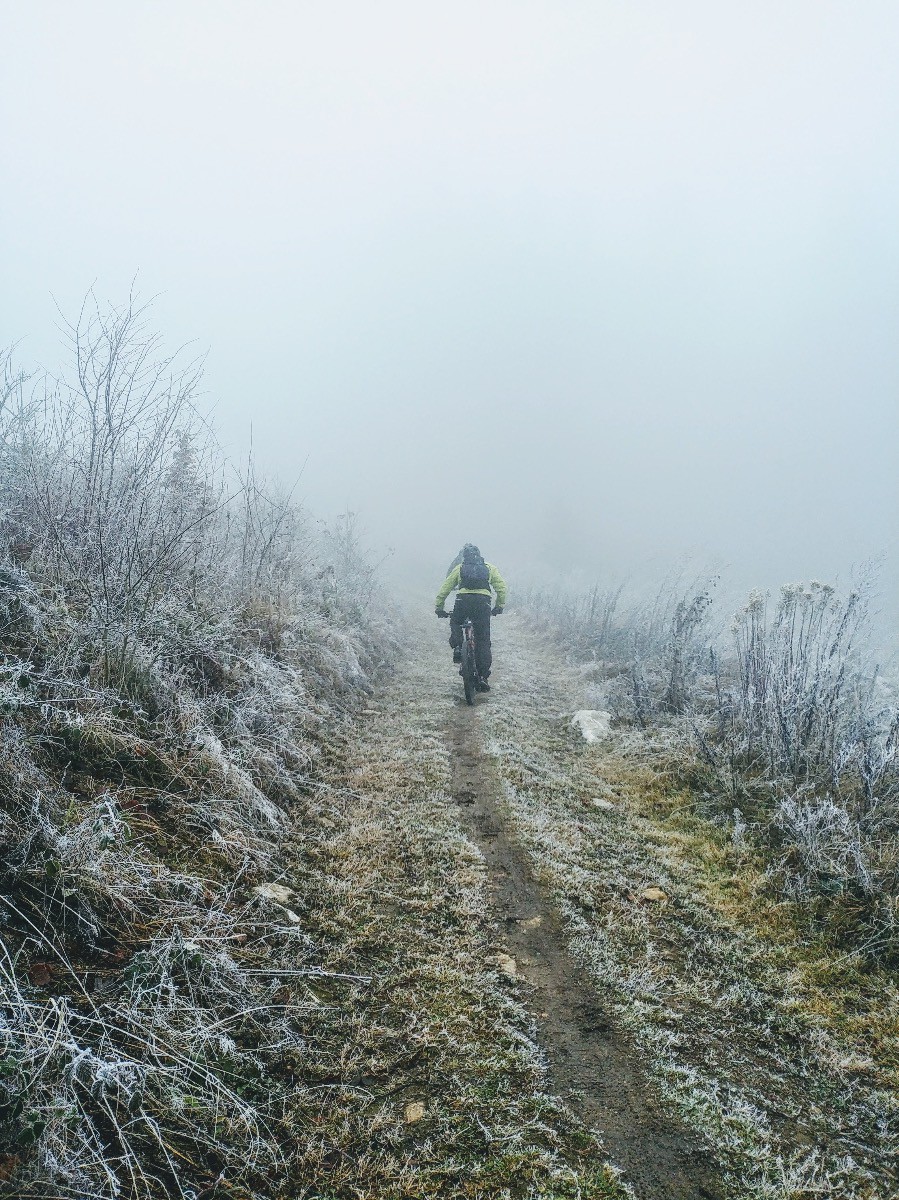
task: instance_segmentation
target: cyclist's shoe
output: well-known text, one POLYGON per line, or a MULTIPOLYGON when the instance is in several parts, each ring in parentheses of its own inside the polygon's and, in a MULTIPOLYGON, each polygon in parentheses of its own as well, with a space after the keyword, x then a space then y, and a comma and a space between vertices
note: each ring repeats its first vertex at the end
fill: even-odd
POLYGON ((461 649, 459 648, 453 648, 453 663, 461 663, 462 658, 461 649))
POLYGON ((480 692, 486 692, 490 691, 490 687, 489 683, 485 680, 481 680, 476 686, 476 690, 480 692))

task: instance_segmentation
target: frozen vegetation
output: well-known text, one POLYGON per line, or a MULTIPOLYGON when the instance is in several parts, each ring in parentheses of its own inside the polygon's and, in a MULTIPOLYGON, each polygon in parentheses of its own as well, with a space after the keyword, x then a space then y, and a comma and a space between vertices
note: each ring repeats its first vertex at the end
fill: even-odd
POLYGON ((894 970, 833 946, 830 928, 811 932, 805 911, 783 897, 766 876, 766 854, 751 845, 746 820, 718 819, 692 768, 694 752, 674 716, 658 714, 646 730, 619 717, 603 740, 590 744, 571 720, 572 709, 599 686, 581 661, 563 662, 557 644, 533 635, 531 614, 523 620, 512 614, 502 633, 503 681, 480 716, 483 735, 505 786, 509 818, 563 920, 570 955, 591 978, 606 1022, 604 1039, 626 1029, 634 1061, 646 1067, 645 1104, 676 1112, 710 1145, 734 1200, 892 1200, 898 1188, 899 1113, 896 1066, 898 997, 894 970))
POLYGON ((70 377, 25 376, 6 358, 0 427, 0 1194, 25 1200, 145 1198, 533 1197, 618 1200, 625 1195, 596 1124, 550 1088, 542 1018, 495 919, 485 858, 459 814, 472 797, 454 787, 448 727, 495 758, 510 838, 519 840, 562 923, 560 938, 634 1052, 635 1078, 705 1141, 732 1195, 760 1200, 886 1196, 895 1179, 896 1112, 888 1060, 895 1042, 899 817, 898 731, 894 697, 865 655, 865 598, 817 584, 753 598, 721 634, 711 591, 665 589, 646 605, 626 606, 619 594, 533 595, 497 629, 498 685, 482 707, 457 709, 458 687, 440 631, 403 622, 409 651, 400 658, 352 515, 326 528, 247 468, 231 468, 195 405, 198 370, 167 357, 139 307, 86 310, 70 330, 70 377), (402 667, 387 686, 386 658, 402 667))
POLYGON ((86 308, 69 332, 71 374, 62 380, 24 374, 6 357, 0 415, 0 788, 0 1189, 19 1197, 195 1196, 219 1176, 231 1185, 283 1175, 290 1163, 284 1101, 301 1040, 287 1004, 272 993, 274 966, 306 978, 321 968, 295 914, 265 885, 280 875, 284 838, 327 740, 371 690, 383 644, 370 567, 362 556, 352 515, 325 529, 248 469, 236 473, 224 462, 194 403, 200 371, 166 356, 139 306, 86 308))
POLYGON ((620 590, 577 595, 532 593, 529 611, 581 665, 595 706, 610 709, 618 724, 645 731, 648 742, 667 747, 680 775, 692 785, 698 809, 712 822, 729 824, 734 839, 747 842, 764 854, 771 886, 853 954, 890 966, 899 962, 899 709, 869 650, 865 588, 842 595, 825 583, 785 586, 775 600, 755 592, 723 633, 716 632, 713 589, 665 587, 647 604, 623 604, 620 590))

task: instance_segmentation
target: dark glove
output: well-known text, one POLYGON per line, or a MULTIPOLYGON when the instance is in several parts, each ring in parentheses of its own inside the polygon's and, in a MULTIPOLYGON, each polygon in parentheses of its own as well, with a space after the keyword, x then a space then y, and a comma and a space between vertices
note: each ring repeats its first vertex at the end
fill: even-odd
POLYGON ((436 608, 435 609, 436 616, 439 618, 449 618, 450 614, 441 606, 436 608))
POLYGON ((493 616, 497 616, 503 613, 503 606, 495 605, 491 611, 493 616))

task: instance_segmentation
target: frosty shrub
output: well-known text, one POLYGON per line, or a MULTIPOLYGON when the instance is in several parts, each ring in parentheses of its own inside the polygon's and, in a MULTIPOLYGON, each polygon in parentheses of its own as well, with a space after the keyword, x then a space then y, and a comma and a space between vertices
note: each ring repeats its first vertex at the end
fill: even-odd
POLYGON ((3 537, 19 558, 31 561, 33 575, 65 595, 103 649, 103 669, 114 679, 125 669, 129 648, 147 631, 163 599, 182 594, 207 567, 210 527, 223 498, 201 440, 204 431, 192 403, 199 375, 196 363, 177 370, 174 359, 161 355, 159 336, 148 331, 145 310, 130 304, 122 309, 83 311, 77 324, 67 329, 74 365, 73 380, 44 381, 40 391, 24 401, 20 385, 13 402, 5 405, 0 435, 2 449, 3 537))
POLYGON ((650 736, 663 724, 693 762, 705 809, 720 820, 736 808, 749 817, 756 842, 768 858, 772 883, 859 951, 887 961, 899 957, 896 914, 899 903, 899 714, 866 652, 867 608, 864 588, 842 596, 831 586, 814 582, 785 586, 773 606, 765 594, 754 592, 722 637, 710 636, 710 589, 661 589, 649 604, 620 605, 620 590, 581 597, 534 594, 527 599, 536 620, 585 664, 595 702, 607 705, 619 721, 642 726, 650 736))
POLYGON ((524 594, 523 601, 538 628, 543 628, 584 664, 589 663, 591 677, 608 682, 599 691, 602 703, 606 704, 617 718, 644 726, 665 713, 683 713, 690 705, 697 680, 708 659, 706 621, 711 604, 711 585, 686 587, 680 577, 665 582, 647 602, 639 598, 622 603, 623 586, 603 591, 596 587, 584 596, 559 590, 553 592, 536 590, 524 594))
POLYGON ((899 761, 899 720, 894 706, 882 703, 877 671, 864 654, 866 607, 863 593, 856 591, 842 598, 831 586, 815 583, 784 587, 772 613, 764 596, 756 593, 733 621, 733 654, 717 667, 715 715, 703 752, 724 786, 748 800, 768 830, 773 850, 779 855, 774 873, 789 894, 826 911, 870 952, 892 958, 899 950, 894 931, 883 913, 893 911, 899 890, 899 761))
POLYGON ((325 528, 259 475, 252 461, 237 472, 224 461, 196 405, 199 367, 165 354, 144 306, 101 309, 92 299, 68 332, 72 374, 59 379, 25 375, 4 360, 0 429, 0 1194, 21 1197, 197 1196, 223 1179, 243 1194, 269 1195, 291 1140, 282 1127, 292 1085, 284 1056, 300 1045, 288 1004, 273 999, 272 964, 315 972, 314 946, 282 909, 261 903, 252 889, 273 875, 286 829, 299 820, 321 746, 373 687, 385 641, 377 581, 352 515, 325 528))
POLYGON ((839 892, 851 882, 862 894, 871 894, 876 887, 864 852, 859 822, 851 817, 848 811, 829 796, 804 798, 800 795, 791 795, 780 800, 775 808, 774 822, 782 837, 792 863, 792 870, 787 872, 787 890, 802 898, 815 893, 839 892))
POLYGON ((617 661, 627 657, 629 642, 619 612, 622 591, 621 587, 604 591, 595 586, 586 594, 562 590, 534 589, 521 593, 521 602, 528 610, 536 625, 550 631, 577 657, 599 663, 617 661))
POLYGON ((744 761, 762 764, 771 777, 790 776, 797 784, 811 777, 826 779, 837 787, 848 746, 857 743, 863 724, 870 723, 870 684, 862 677, 857 649, 865 608, 857 591, 842 601, 831 587, 814 582, 808 588, 798 585, 785 586, 770 618, 766 597, 756 592, 732 623, 737 683, 721 703, 722 715, 730 717, 734 750, 744 761))

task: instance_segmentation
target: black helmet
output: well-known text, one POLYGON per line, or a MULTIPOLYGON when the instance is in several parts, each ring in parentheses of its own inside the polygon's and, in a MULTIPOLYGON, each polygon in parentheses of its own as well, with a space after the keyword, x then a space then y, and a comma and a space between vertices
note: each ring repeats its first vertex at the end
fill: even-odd
POLYGON ((467 560, 474 559, 479 559, 482 557, 478 547, 471 543, 466 543, 462 551, 462 557, 467 560))

